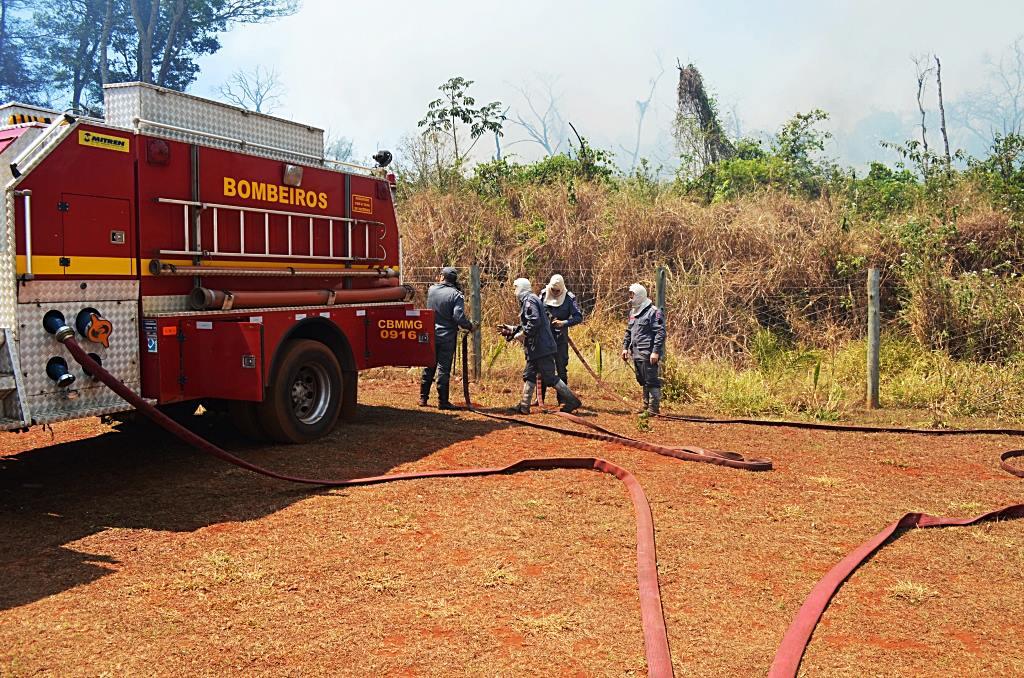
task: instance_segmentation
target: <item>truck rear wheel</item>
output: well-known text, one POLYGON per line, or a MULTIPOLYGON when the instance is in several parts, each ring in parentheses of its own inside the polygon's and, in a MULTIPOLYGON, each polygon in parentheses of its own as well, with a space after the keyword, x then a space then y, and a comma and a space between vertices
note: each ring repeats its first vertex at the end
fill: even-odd
POLYGON ((312 340, 298 339, 287 342, 284 346, 264 400, 256 408, 262 427, 271 439, 285 443, 305 443, 324 436, 333 429, 341 409, 343 386, 342 370, 335 356, 326 345, 312 340))

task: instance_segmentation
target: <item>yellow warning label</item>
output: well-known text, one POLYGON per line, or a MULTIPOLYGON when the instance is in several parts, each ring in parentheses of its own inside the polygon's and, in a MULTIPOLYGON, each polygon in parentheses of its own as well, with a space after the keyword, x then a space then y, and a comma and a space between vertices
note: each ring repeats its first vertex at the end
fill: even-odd
POLYGON ((79 143, 83 145, 117 151, 129 153, 129 138, 112 136, 84 130, 79 130, 79 143))
POLYGON ((353 194, 352 199, 352 212, 373 215, 372 197, 368 196, 353 194))

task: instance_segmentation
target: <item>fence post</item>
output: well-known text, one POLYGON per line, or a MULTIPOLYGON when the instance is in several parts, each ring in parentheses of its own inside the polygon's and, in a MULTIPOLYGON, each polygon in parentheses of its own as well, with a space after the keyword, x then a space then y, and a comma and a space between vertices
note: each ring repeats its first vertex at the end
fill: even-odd
POLYGON ((867 287, 868 309, 867 366, 867 381, 866 404, 869 409, 876 409, 880 407, 879 400, 879 364, 880 342, 880 286, 879 269, 873 267, 868 269, 867 287))
POLYGON ((656 274, 656 306, 664 315, 665 311, 665 304, 667 269, 664 265, 658 267, 656 274))
POLYGON ((471 320, 477 325, 472 335, 472 381, 479 381, 482 369, 482 330, 481 326, 482 318, 481 285, 480 267, 474 263, 470 268, 471 306, 471 320))

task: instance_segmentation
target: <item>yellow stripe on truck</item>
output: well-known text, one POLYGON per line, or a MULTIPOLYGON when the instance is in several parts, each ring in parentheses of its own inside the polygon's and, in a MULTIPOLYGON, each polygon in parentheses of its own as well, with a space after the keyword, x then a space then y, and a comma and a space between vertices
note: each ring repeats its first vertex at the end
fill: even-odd
MULTIPOLYGON (((61 266, 61 257, 49 255, 33 255, 32 260, 32 274, 37 275, 55 275, 136 276, 135 259, 128 257, 96 257, 74 256, 68 257, 69 266, 61 266)), ((19 275, 27 273, 27 264, 25 255, 17 255, 16 270, 19 275)))

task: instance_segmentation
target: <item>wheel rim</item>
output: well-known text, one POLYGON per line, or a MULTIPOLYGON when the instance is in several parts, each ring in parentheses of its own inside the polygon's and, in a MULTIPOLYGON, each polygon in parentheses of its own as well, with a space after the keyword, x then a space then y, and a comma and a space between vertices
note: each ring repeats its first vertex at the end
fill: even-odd
POLYGON ((332 386, 326 369, 319 364, 311 363, 300 367, 296 374, 291 387, 291 397, 293 413, 300 422, 307 425, 313 425, 319 422, 327 412, 332 395, 332 386))

